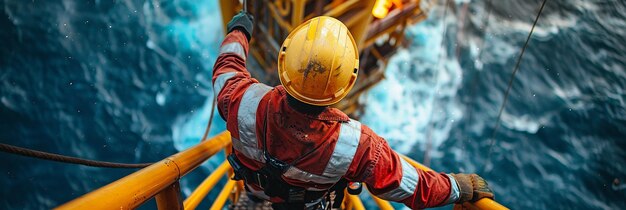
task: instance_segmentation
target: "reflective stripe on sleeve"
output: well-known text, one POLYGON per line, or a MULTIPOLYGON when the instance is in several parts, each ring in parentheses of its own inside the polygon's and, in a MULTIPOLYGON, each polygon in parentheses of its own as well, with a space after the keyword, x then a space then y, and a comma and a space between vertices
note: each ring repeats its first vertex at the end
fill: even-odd
MULTIPOLYGON (((254 148, 258 150, 257 144, 256 123, 256 117, 257 109, 261 100, 271 89, 272 88, 261 83, 254 83, 246 90, 241 100, 238 111, 237 119, 239 134, 239 141, 241 148, 236 150, 246 153, 244 151, 244 147, 254 148)), ((247 157, 255 160, 262 159, 262 156, 249 156, 247 157)), ((251 153, 248 155, 256 155, 251 153)))
POLYGON ((456 181, 452 175, 446 174, 448 177, 450 181, 451 186, 451 190, 449 198, 446 204, 449 204, 454 203, 459 200, 460 196, 460 191, 456 181))
POLYGON ((246 55, 243 47, 240 43, 236 42, 234 42, 223 45, 220 49, 219 55, 226 53, 233 53, 239 56, 240 57, 244 60, 246 60, 246 55))
POLYGON ((225 82, 231 78, 236 75, 236 72, 229 72, 221 74, 217 77, 213 85, 214 89, 214 95, 218 95, 223 88, 225 84, 225 82))
POLYGON ((382 199, 394 201, 400 201, 414 194, 415 190, 417 186, 419 177, 415 168, 412 166, 402 158, 399 158, 401 162, 402 172, 402 177, 400 185, 397 188, 385 193, 378 195, 382 199))

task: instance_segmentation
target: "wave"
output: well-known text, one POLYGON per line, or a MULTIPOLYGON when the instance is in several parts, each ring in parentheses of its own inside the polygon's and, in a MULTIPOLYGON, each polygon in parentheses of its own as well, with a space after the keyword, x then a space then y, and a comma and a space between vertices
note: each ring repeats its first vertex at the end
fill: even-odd
POLYGON ((502 113, 502 117, 501 121, 503 126, 513 130, 521 131, 529 133, 534 134, 543 126, 550 122, 551 116, 541 117, 537 119, 533 116, 527 115, 516 116, 505 111, 502 113))
MULTIPOLYGON (((212 67, 217 57, 220 42, 223 36, 222 25, 217 23, 221 23, 221 19, 218 2, 206 0, 189 3, 190 11, 196 13, 193 18, 182 18, 170 19, 163 15, 169 9, 157 5, 153 5, 149 2, 144 3, 144 8, 148 17, 148 24, 154 24, 161 23, 163 28, 169 28, 167 36, 174 36, 179 48, 196 52, 202 56, 203 71, 196 76, 196 84, 194 88, 198 89, 198 93, 207 97, 202 107, 197 110, 190 110, 188 114, 179 117, 172 126, 173 138, 175 147, 180 151, 185 149, 199 142, 203 134, 210 115, 213 96, 211 81, 211 77, 212 67)), ((215 110, 213 124, 209 136, 217 134, 225 129, 225 123, 215 110)), ((155 99, 158 104, 162 104, 171 93, 165 92, 158 92, 155 99)), ((154 41, 149 41, 145 44, 151 49, 158 49, 158 44, 154 41)))
MULTIPOLYGON (((174 146, 179 152, 199 143, 205 130, 212 111, 214 111, 212 126, 207 136, 214 136, 226 130, 225 122, 220 116, 217 109, 213 110, 211 105, 214 99, 211 78, 213 65, 217 57, 219 46, 223 37, 222 24, 218 1, 208 0, 201 1, 184 1, 179 5, 171 6, 175 9, 152 4, 148 1, 144 5, 147 14, 152 14, 148 20, 149 24, 160 24, 169 32, 165 35, 175 37, 177 48, 191 51, 201 56, 201 64, 202 71, 196 75, 194 88, 206 99, 202 106, 178 117, 171 127, 174 146), (193 14, 170 20, 165 14, 182 6, 187 8, 193 14)), ((219 153, 200 166, 201 169, 207 173, 212 171, 224 160, 223 153, 219 153)), ((196 184, 193 180, 183 179, 182 191, 185 195, 189 195, 196 184)), ((158 92, 155 99, 158 105, 162 105, 172 93, 166 92, 158 92)), ((157 41, 149 41, 145 44, 151 49, 159 50, 157 41)))
MULTIPOLYGON (((432 14, 427 20, 417 25, 409 26, 406 35, 408 39, 413 41, 407 48, 399 50, 390 60, 385 73, 385 79, 360 99, 366 101, 365 110, 361 120, 378 134, 386 139, 392 148, 401 153, 406 154, 414 150, 414 146, 420 146, 430 140, 432 148, 436 148, 448 138, 449 132, 455 123, 463 117, 459 103, 456 99, 456 94, 460 87, 463 76, 461 68, 457 60, 448 56, 446 50, 441 46, 442 38, 442 31, 447 24, 442 22, 440 17, 432 14)), ((456 21, 455 17, 450 16, 445 20, 449 23, 456 21)), ((443 14, 437 11, 442 8, 433 8, 433 14, 443 14)), ((439 156, 435 151, 434 156, 439 156)))

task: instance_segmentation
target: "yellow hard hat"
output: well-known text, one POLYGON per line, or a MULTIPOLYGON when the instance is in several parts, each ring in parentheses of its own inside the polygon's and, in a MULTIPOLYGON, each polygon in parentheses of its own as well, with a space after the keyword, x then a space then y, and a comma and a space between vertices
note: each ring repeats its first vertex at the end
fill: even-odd
POLYGON ((324 16, 319 16, 311 19, 303 23, 291 32, 283 43, 278 56, 278 72, 281 83, 291 96, 305 103, 318 106, 324 106, 331 105, 339 101, 347 95, 355 83, 357 77, 359 64, 358 57, 358 51, 354 39, 344 24, 335 18, 324 16))

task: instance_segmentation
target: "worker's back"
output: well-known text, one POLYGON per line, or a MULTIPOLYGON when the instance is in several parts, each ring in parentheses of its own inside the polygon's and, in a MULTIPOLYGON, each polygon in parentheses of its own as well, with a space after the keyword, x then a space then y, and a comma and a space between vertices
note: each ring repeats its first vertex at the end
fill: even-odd
POLYGON ((252 77, 245 67, 252 24, 251 16, 242 12, 229 23, 229 32, 220 48, 220 54, 214 67, 213 80, 219 113, 227 121, 227 129, 231 132, 234 154, 227 158, 235 171, 235 179, 245 181, 247 191, 254 197, 271 201, 275 209, 282 203, 286 209, 303 208, 318 208, 324 205, 324 197, 328 198, 329 190, 344 191, 336 186, 344 180, 367 183, 369 192, 383 199, 401 202, 412 208, 425 208, 483 197, 493 196, 483 180, 476 176, 446 174, 419 170, 408 163, 392 150, 384 139, 357 121, 349 119, 342 111, 326 107, 340 100, 350 91, 358 72, 358 55, 350 53, 356 49, 353 41, 345 41, 351 37, 341 22, 329 17, 313 18, 294 30, 295 38, 290 34, 281 48, 283 52, 279 56, 279 72, 282 85, 274 88, 260 83, 252 77), (285 56, 289 52, 306 56, 285 56), (331 49, 335 46, 343 46, 341 51, 331 49), (297 108, 308 107, 317 107, 309 110, 297 108), (474 197, 473 192, 485 192, 474 197), (455 176, 462 180, 457 182, 455 176))
MULTIPOLYGON (((285 181, 290 184, 315 190, 323 190, 327 189, 339 180, 348 169, 359 142, 361 131, 360 123, 349 118, 342 112, 333 108, 326 108, 318 113, 306 113, 295 109, 287 101, 288 96, 282 86, 278 86, 265 94, 260 101, 255 114, 256 118, 253 123, 240 123, 236 121, 226 121, 229 128, 236 128, 241 142, 253 141, 257 143, 254 148, 250 148, 251 145, 234 145, 243 164, 254 170, 259 170, 266 164, 262 153, 263 143, 263 138, 266 138, 267 150, 270 155, 292 166, 284 175, 285 181), (255 138, 248 137, 245 133, 256 134, 255 138)), ((248 102, 242 99, 242 103, 248 102)), ((240 108, 239 114, 243 114, 240 108)))

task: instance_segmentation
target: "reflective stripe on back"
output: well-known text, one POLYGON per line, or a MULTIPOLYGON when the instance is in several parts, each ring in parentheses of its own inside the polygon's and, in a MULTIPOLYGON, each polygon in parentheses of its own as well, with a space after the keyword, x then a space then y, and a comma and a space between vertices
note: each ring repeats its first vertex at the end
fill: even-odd
POLYGON ((400 157, 401 164, 402 170, 402 177, 400 185, 396 188, 389 191, 385 193, 378 195, 378 197, 387 200, 396 201, 400 201, 414 194, 414 192, 417 186, 419 177, 415 168, 407 162, 402 158, 400 157))
MULTIPOLYGON (((322 175, 318 175, 305 171, 294 166, 290 167, 283 175, 285 177, 290 179, 307 181, 322 184, 333 184, 339 181, 342 176, 346 173, 351 164, 359 144, 361 129, 361 123, 355 120, 352 120, 346 123, 341 123, 339 136, 332 154, 328 162, 322 175)), ((311 188, 308 190, 318 190, 320 189, 311 188)))
POLYGON ((339 177, 344 175, 347 171, 356 152, 359 143, 361 132, 361 123, 355 120, 351 120, 347 123, 342 123, 341 126, 339 136, 333 152, 329 161, 323 173, 323 175, 331 177, 339 177))
POLYGON ((260 162, 265 163, 265 159, 263 157, 263 153, 261 149, 254 147, 244 146, 239 139, 238 139, 231 137, 233 146, 235 149, 249 158, 260 162))
POLYGON ((223 88, 225 84, 225 82, 231 78, 236 75, 237 72, 229 72, 221 74, 217 77, 213 85, 214 91, 214 95, 217 96, 223 88))
POLYGON ((239 56, 240 57, 244 60, 246 60, 246 55, 243 47, 240 43, 236 42, 234 42, 223 45, 220 49, 219 55, 226 53, 233 53, 239 56))
POLYGON ((262 153, 254 152, 252 151, 259 151, 257 146, 256 123, 256 115, 259 104, 261 100, 272 88, 262 83, 254 83, 246 90, 241 100, 238 111, 237 119, 239 134, 239 141, 232 144, 237 150, 243 153, 249 158, 263 162, 262 153))
POLYGON ((290 179, 299 180, 317 183, 322 184, 331 184, 336 182, 339 181, 340 177, 328 177, 326 176, 313 174, 298 168, 294 166, 292 166, 282 175, 290 179))

